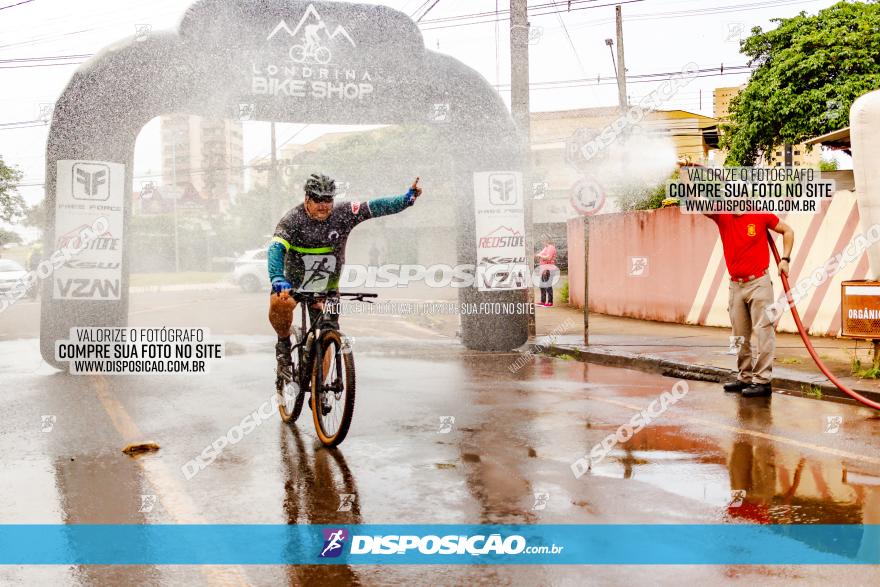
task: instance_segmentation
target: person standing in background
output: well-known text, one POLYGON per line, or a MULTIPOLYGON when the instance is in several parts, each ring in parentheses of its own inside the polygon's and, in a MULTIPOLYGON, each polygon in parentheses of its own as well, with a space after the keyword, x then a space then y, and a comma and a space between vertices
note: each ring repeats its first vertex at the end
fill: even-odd
POLYGON ((539 268, 541 275, 540 287, 541 295, 541 302, 537 304, 544 307, 553 307, 553 277, 558 274, 559 269, 555 264, 557 255, 557 251, 554 245, 551 237, 545 235, 543 241, 544 247, 536 256, 539 261, 539 268))

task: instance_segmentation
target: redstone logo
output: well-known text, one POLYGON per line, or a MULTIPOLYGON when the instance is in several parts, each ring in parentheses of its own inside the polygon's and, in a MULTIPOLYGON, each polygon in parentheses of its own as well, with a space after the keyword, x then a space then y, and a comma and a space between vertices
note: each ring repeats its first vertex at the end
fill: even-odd
POLYGON ((507 227, 500 227, 488 235, 479 239, 479 248, 497 248, 521 246, 525 245, 524 235, 507 227))

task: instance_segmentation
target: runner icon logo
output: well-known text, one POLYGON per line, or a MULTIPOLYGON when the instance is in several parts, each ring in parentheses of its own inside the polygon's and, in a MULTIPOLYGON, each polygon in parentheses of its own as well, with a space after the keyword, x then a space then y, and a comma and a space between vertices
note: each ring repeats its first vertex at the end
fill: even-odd
POLYGON ((321 558, 336 558, 342 553, 345 541, 349 538, 349 534, 347 530, 343 529, 323 529, 324 543, 323 548, 319 556, 321 558))

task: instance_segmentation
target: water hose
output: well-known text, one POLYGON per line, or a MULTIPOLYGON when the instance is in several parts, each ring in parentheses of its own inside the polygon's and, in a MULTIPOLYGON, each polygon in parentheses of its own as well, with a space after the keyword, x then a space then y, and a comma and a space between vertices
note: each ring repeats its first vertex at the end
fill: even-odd
MULTIPOLYGON (((873 401, 850 389, 837 379, 822 362, 808 337, 790 292, 790 286, 786 274, 780 274, 782 282, 795 324, 808 352, 819 369, 829 380, 834 385, 849 396, 864 405, 880 411, 880 403, 873 401)), ((767 235, 771 250, 778 266, 781 258, 771 234, 768 230, 767 235)))

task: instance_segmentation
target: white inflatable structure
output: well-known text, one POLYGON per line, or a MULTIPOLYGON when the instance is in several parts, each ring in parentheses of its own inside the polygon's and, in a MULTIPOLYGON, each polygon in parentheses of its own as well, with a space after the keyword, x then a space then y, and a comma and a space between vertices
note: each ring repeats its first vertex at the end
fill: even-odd
MULTIPOLYGON (((850 110, 850 129, 855 186, 860 218, 860 229, 863 234, 871 225, 880 224, 880 89, 859 97, 853 104, 850 110)), ((880 242, 870 247, 867 252, 869 263, 867 279, 871 281, 880 280, 880 242)))

